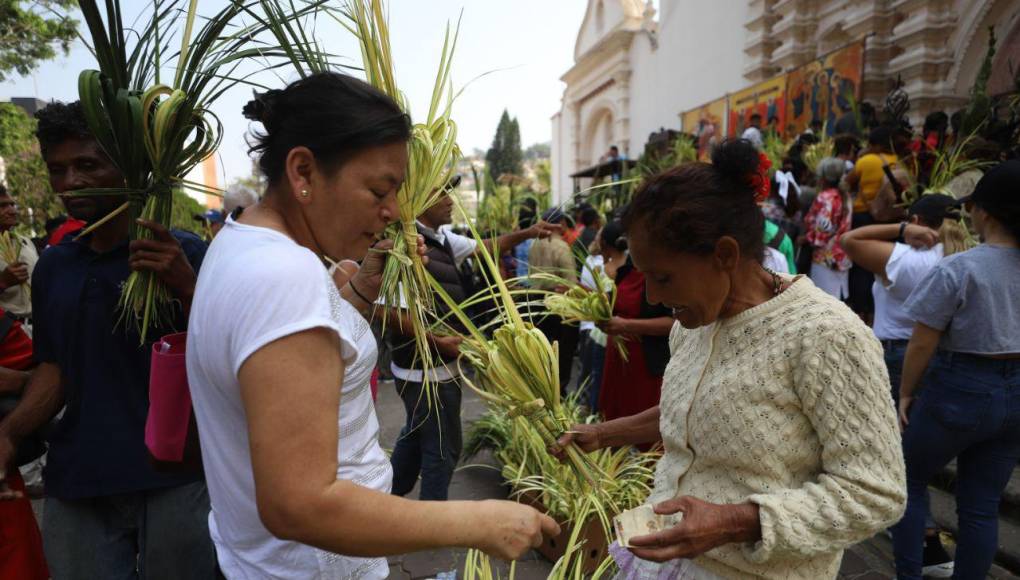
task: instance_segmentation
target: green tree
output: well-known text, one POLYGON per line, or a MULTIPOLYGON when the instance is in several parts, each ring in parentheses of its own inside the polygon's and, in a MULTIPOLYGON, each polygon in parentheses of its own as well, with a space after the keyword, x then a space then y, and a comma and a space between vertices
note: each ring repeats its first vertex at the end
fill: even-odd
POLYGON ((486 191, 490 193, 489 183, 497 183, 502 175, 521 175, 523 154, 521 150, 519 126, 516 119, 512 119, 507 110, 504 110, 497 128, 492 145, 486 154, 486 170, 490 179, 486 181, 486 191))
POLYGON ((70 43, 77 37, 77 20, 69 16, 59 14, 74 8, 76 4, 73 0, 33 0, 29 2, 21 0, 0 0, 0 81, 4 81, 11 72, 23 75, 29 75, 37 68, 40 62, 54 58, 57 54, 57 47, 65 54, 69 52, 70 43))
POLYGON ((537 160, 548 159, 551 157, 551 142, 544 142, 542 143, 537 143, 530 146, 524 151, 524 159, 531 161, 537 160))
POLYGON ((21 209, 21 223, 34 231, 36 235, 43 234, 46 219, 65 213, 63 205, 51 189, 47 170, 39 151, 38 143, 35 137, 36 121, 19 108, 9 103, 0 103, 0 157, 4 158, 6 173, 6 184, 10 192, 18 202, 21 209))
POLYGON ((521 144, 520 130, 517 118, 513 118, 510 124, 507 143, 504 152, 503 160, 505 172, 514 175, 522 175, 523 171, 522 163, 523 155, 521 144))

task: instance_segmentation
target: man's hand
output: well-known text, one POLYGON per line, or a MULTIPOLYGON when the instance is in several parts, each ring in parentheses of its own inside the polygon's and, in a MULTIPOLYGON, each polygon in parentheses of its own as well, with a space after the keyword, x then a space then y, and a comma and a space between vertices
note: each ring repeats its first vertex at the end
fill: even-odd
POLYGON ((673 514, 683 511, 683 519, 677 526, 654 534, 636 537, 630 540, 631 550, 638 558, 656 562, 664 562, 680 558, 694 558, 712 549, 729 543, 758 541, 761 532, 757 506, 753 504, 714 504, 686 495, 657 504, 654 508, 656 514, 673 514))
POLYGON ((130 242, 129 265, 132 271, 152 271, 170 290, 175 298, 187 301, 193 297, 197 277, 178 240, 161 224, 145 220, 138 220, 139 225, 153 232, 154 240, 134 240, 130 242))
POLYGON ((5 289, 10 288, 27 282, 29 279, 28 267, 23 263, 17 262, 7 266, 0 275, 0 288, 5 289))
POLYGON ((458 336, 434 336, 432 341, 436 348, 444 357, 455 358, 460 356, 460 345, 464 340, 458 336))
POLYGON ((544 239, 556 235, 561 235, 563 232, 563 228, 559 225, 546 222, 540 219, 537 223, 531 226, 526 230, 529 238, 537 238, 544 239))

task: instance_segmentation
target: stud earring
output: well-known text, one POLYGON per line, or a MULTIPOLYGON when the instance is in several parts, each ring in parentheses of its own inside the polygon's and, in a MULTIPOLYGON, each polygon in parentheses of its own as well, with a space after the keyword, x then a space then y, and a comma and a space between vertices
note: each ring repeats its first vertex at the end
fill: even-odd
POLYGON ((300 193, 303 198, 307 198, 311 195, 310 194, 307 189, 302 189, 300 193))

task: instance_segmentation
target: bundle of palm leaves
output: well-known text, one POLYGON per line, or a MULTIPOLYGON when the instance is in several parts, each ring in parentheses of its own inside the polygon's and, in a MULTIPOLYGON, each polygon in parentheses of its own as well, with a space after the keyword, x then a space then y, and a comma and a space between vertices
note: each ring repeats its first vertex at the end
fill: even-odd
MULTIPOLYGON (((986 160, 970 158, 968 152, 978 135, 976 131, 950 146, 934 150, 934 161, 927 179, 927 184, 922 194, 931 193, 943 193, 951 195, 948 186, 955 178, 969 171, 978 170, 984 170, 993 164, 986 160)), ((907 198, 906 202, 911 203, 919 197, 915 195, 907 198)))
MULTIPOLYGON (((170 227, 174 191, 189 187, 208 193, 216 192, 184 179, 190 170, 215 152, 221 142, 221 124, 208 108, 217 98, 248 76, 237 73, 242 64, 256 62, 259 68, 295 64, 301 72, 305 66, 323 67, 326 60, 313 44, 296 34, 292 23, 317 12, 324 0, 308 1, 288 12, 265 0, 234 0, 213 16, 200 19, 203 23, 195 34, 198 0, 163 0, 154 0, 148 21, 138 28, 124 28, 120 1, 105 0, 105 17, 96 0, 81 0, 80 5, 99 70, 84 70, 79 77, 79 96, 90 131, 125 178, 123 188, 78 190, 69 196, 108 195, 127 196, 128 201, 103 220, 90 225, 87 233, 123 212, 170 227), (257 38, 267 30, 290 41, 274 45, 257 38), (234 21, 242 14, 254 16, 255 24, 237 25, 234 21), (175 70, 169 85, 161 82, 164 65, 175 70), (180 49, 172 50, 175 40, 180 49)), ((126 280, 121 299, 122 320, 134 325, 144 343, 151 328, 169 328, 173 314, 170 292, 152 272, 135 272, 126 280)), ((132 221, 131 239, 152 239, 153 233, 132 221)))
MULTIPOLYGON (((586 539, 582 537, 583 526, 575 526, 569 535, 564 554, 555 563, 546 580, 599 580, 612 577, 616 572, 615 560, 608 556, 603 559, 595 569, 588 573, 586 539)), ((488 556, 476 550, 470 550, 465 560, 464 575, 466 580, 503 580, 488 556)), ((592 515, 593 505, 589 502, 580 507, 579 511, 574 514, 580 521, 587 521, 592 515)), ((514 580, 516 567, 512 563, 506 580, 514 580)))
MULTIPOLYGON (((640 453, 630 448, 600 450, 589 455, 596 468, 604 474, 603 493, 594 493, 573 469, 548 456, 544 440, 531 423, 497 408, 492 410, 473 424, 465 449, 468 458, 484 448, 492 451, 496 459, 503 464, 502 473, 517 497, 540 507, 569 530, 565 552, 556 562, 549 578, 600 578, 614 570, 613 559, 607 558, 589 575, 593 565, 584 534, 589 525, 595 525, 607 538, 611 536, 611 520, 613 515, 642 504, 649 494, 654 476, 654 466, 660 456, 657 452, 640 453)), ((480 579, 494 579, 498 577, 487 557, 479 553, 471 553, 465 564, 465 575, 480 579)), ((581 408, 575 397, 564 400, 563 411, 568 422, 579 423, 596 418, 582 416, 581 408)))
POLYGON ((832 156, 834 141, 832 137, 828 135, 827 126, 824 125, 818 141, 807 146, 803 150, 800 157, 812 174, 817 174, 818 167, 822 160, 828 157, 832 156))
POLYGON ((771 167, 769 172, 771 177, 778 169, 782 168, 783 159, 788 155, 788 145, 784 141, 780 135, 772 131, 765 131, 763 138, 763 146, 762 151, 770 161, 771 167))
MULTIPOLYGON (((443 196, 460 154, 456 141, 458 128, 450 116, 455 97, 450 76, 451 66, 459 32, 459 24, 456 30, 447 28, 427 117, 424 121, 413 125, 409 148, 409 160, 405 180, 397 194, 400 220, 386 232, 387 237, 394 240, 391 259, 386 261, 380 295, 383 302, 389 306, 406 305, 416 343, 416 355, 425 368, 432 368, 432 354, 427 341, 428 315, 435 307, 423 262, 416 251, 417 239, 416 219, 443 196)), ((409 104, 396 83, 387 18, 382 0, 349 0, 340 20, 359 40, 367 82, 384 92, 400 104, 404 111, 410 113, 409 104)), ((426 398, 430 406, 435 398, 426 375, 426 398)), ((387 324, 388 310, 383 310, 383 325, 387 324)))
MULTIPOLYGON (((612 318, 617 296, 617 290, 614 280, 605 274, 601 266, 591 270, 596 287, 590 289, 556 275, 542 272, 532 274, 529 278, 533 280, 543 280, 568 289, 565 293, 548 292, 541 303, 548 312, 562 318, 564 323, 575 324, 584 321, 598 323, 608 322, 612 318)), ((620 336, 613 336, 613 342, 623 359, 627 361, 628 353, 624 338, 620 336)))
MULTIPOLYGON (((544 334, 522 316, 511 292, 488 248, 482 241, 476 229, 471 227, 472 234, 478 243, 483 275, 487 283, 484 292, 494 305, 494 318, 481 329, 466 312, 465 305, 455 302, 433 277, 428 276, 428 281, 434 291, 449 308, 451 314, 465 329, 460 347, 461 359, 475 369, 474 379, 464 378, 464 383, 488 402, 503 408, 512 415, 524 417, 532 424, 546 444, 551 446, 570 425, 564 417, 560 391, 557 344, 549 342, 544 334), (491 328, 491 338, 487 333, 491 328)), ((591 488, 598 490, 600 478, 588 459, 572 444, 564 450, 570 465, 591 488)), ((456 204, 463 217, 463 208, 456 204)))
MULTIPOLYGON (((464 580, 503 580, 503 576, 499 574, 496 566, 494 566, 489 556, 476 549, 468 550, 465 560, 463 572, 464 580)), ((516 563, 511 561, 509 572, 505 580, 514 580, 516 563)))
MULTIPOLYGON (((496 407, 474 423, 468 435, 465 447, 465 457, 471 457, 482 449, 489 449, 502 465, 502 475, 517 495, 539 502, 554 519, 563 522, 579 522, 575 515, 587 501, 595 500, 594 514, 608 526, 612 515, 639 505, 649 496, 654 476, 654 467, 660 456, 658 451, 638 452, 632 448, 602 449, 587 455, 592 465, 604 477, 599 493, 594 493, 577 471, 548 455, 544 438, 531 422, 496 407)), ((585 423, 598 418, 583 416, 581 407, 574 396, 564 400, 561 410, 564 419, 571 424, 585 423)))
POLYGON ((616 286, 614 281, 606 275, 600 267, 595 267, 592 272, 596 287, 589 289, 549 273, 535 273, 529 276, 533 279, 543 280, 569 288, 565 293, 550 293, 544 299, 544 304, 548 311, 559 316, 567 323, 575 323, 583 321, 598 322, 606 322, 612 317, 616 298, 616 286))

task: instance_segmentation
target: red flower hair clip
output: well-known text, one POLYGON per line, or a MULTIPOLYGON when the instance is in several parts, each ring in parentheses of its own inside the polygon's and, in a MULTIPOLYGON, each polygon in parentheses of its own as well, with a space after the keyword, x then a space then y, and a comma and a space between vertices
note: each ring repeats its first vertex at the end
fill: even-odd
POLYGON ((759 152, 759 163, 755 172, 748 177, 748 181, 755 193, 755 200, 758 204, 763 202, 769 197, 771 183, 769 177, 769 171, 772 166, 770 159, 763 152, 759 152))

